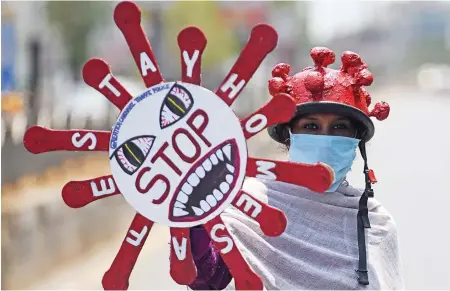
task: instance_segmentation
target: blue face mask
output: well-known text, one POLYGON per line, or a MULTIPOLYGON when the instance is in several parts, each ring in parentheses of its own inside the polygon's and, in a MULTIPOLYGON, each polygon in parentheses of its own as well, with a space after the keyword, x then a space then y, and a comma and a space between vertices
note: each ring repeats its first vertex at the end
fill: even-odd
POLYGON ((334 171, 335 178, 330 188, 326 192, 335 192, 344 179, 351 167, 356 156, 356 149, 360 141, 360 140, 353 138, 338 136, 299 134, 291 134, 289 155, 290 155, 289 161, 310 164, 314 164, 318 162, 324 163, 330 166, 334 171))

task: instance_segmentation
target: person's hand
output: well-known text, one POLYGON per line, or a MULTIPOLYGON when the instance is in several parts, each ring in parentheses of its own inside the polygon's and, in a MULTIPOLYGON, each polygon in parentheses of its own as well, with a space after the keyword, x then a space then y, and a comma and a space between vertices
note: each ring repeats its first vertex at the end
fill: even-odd
POLYGON ((228 268, 222 259, 205 229, 201 226, 197 226, 190 229, 191 249, 192 254, 197 270, 197 278, 192 283, 187 286, 194 290, 221 290, 227 287, 232 278, 232 277, 228 268))

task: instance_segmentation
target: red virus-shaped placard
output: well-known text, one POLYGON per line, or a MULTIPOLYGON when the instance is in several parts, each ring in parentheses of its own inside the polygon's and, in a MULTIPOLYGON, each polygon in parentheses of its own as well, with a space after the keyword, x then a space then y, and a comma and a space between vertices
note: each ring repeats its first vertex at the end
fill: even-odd
POLYGON ((138 96, 131 96, 112 74, 109 65, 101 59, 90 59, 83 68, 83 78, 87 84, 100 92, 122 111, 112 131, 72 130, 52 130, 37 126, 28 129, 24 138, 24 145, 32 153, 55 151, 108 151, 112 174, 85 181, 72 181, 67 183, 62 190, 63 199, 68 206, 78 208, 105 197, 121 194, 137 212, 118 253, 102 281, 104 289, 127 289, 131 272, 154 222, 169 225, 171 237, 170 274, 177 283, 187 285, 195 279, 197 274, 190 247, 189 228, 198 225, 204 226, 233 275, 237 289, 263 290, 263 282, 245 261, 220 217, 221 212, 232 205, 258 222, 265 235, 277 236, 283 233, 287 224, 286 217, 283 212, 260 201, 241 189, 245 176, 281 181, 301 185, 318 192, 324 192, 333 181, 333 172, 328 166, 321 164, 310 165, 252 158, 247 156, 246 140, 273 124, 287 122, 294 114, 296 108, 294 100, 288 94, 278 94, 256 112, 242 120, 238 119, 230 107, 252 76, 266 55, 274 49, 277 43, 277 32, 269 25, 258 25, 254 27, 247 43, 231 70, 215 93, 200 86, 201 80, 201 57, 207 41, 204 35, 198 28, 189 27, 180 32, 178 39, 181 55, 182 77, 180 82, 164 82, 150 45, 140 24, 141 16, 140 9, 133 2, 120 2, 114 11, 114 20, 123 34, 148 90, 138 96))

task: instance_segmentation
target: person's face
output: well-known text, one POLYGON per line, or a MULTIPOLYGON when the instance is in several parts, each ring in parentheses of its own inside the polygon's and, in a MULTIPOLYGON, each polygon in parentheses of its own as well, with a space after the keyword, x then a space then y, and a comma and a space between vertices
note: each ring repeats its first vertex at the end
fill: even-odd
POLYGON ((312 114, 303 117, 295 121, 291 126, 291 132, 294 134, 303 134, 326 135, 338 136, 351 137, 356 137, 357 130, 355 126, 349 118, 342 116, 334 114, 312 114))

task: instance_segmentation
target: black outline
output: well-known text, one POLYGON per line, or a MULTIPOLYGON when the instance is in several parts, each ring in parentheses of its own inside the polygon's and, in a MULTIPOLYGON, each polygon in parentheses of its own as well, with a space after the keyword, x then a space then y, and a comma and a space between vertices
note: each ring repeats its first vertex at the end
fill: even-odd
POLYGON ((191 93, 188 89, 181 85, 177 83, 176 81, 172 87, 171 86, 168 92, 165 96, 161 105, 159 115, 159 121, 160 129, 164 129, 169 127, 175 124, 180 120, 186 116, 190 111, 193 107, 194 103, 194 99, 191 93), (171 91, 175 86, 181 87, 182 89, 186 91, 189 97, 192 101, 189 107, 187 108, 186 109, 186 114, 177 120, 170 124, 163 126, 162 123, 161 119, 162 115, 162 111, 164 104, 164 102, 171 91))
POLYGON ((150 146, 148 153, 145 155, 144 162, 147 157, 148 157, 156 139, 156 136, 152 135, 139 135, 141 136, 137 136, 130 138, 119 145, 111 155, 109 158, 110 160, 114 157, 116 158, 117 162, 124 172, 131 176, 132 175, 140 168, 140 166, 136 168, 137 169, 130 173, 131 172, 127 169, 125 169, 123 165, 119 162, 117 157, 116 155, 118 150, 126 143, 132 140, 139 138, 145 138, 152 137, 153 139, 153 141, 151 147, 150 146))

